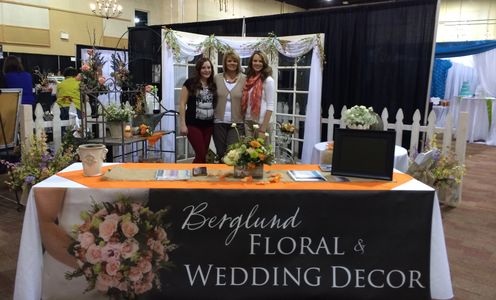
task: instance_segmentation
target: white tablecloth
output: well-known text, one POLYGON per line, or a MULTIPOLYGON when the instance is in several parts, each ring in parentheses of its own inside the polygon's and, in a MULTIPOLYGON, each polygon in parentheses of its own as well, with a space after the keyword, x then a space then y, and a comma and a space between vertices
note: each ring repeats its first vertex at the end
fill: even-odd
MULTIPOLYGON (((468 142, 481 141, 491 141, 490 134, 494 126, 489 127, 489 118, 487 106, 487 101, 493 101, 492 105, 494 106, 495 98, 491 97, 463 97, 462 99, 458 98, 451 101, 450 108, 453 118, 453 125, 456 129, 458 126, 458 115, 460 111, 468 112, 469 116, 468 125, 468 142)), ((495 113, 493 109, 492 114, 492 118, 494 121, 495 113)))
MULTIPOLYGON (((408 169, 408 151, 404 148, 395 144, 394 159, 394 168, 400 171, 405 173, 408 169)), ((311 164, 320 164, 320 153, 326 149, 328 142, 322 142, 314 145, 314 147, 312 155, 312 159, 311 164)))
MULTIPOLYGON (((43 269, 43 262, 41 237, 38 222, 38 216, 33 193, 33 188, 47 187, 86 188, 85 186, 61 177, 55 175, 34 186, 29 195, 23 225, 17 266, 14 296, 14 300, 36 300, 40 299, 41 293, 41 281, 43 269)), ((436 195, 433 204, 431 235, 430 268, 430 285, 432 298, 437 299, 449 299, 453 298, 453 293, 441 216, 440 209, 437 197, 436 195)), ((398 187, 393 190, 433 190, 430 187, 414 179, 398 187)), ((81 170, 83 166, 79 163, 75 163, 63 171, 81 170)))

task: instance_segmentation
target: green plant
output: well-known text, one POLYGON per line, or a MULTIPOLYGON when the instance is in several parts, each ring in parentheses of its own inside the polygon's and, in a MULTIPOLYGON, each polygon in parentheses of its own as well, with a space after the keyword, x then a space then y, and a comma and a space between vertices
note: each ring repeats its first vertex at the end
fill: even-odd
POLYGON ((227 165, 236 166, 248 166, 249 168, 253 168, 257 165, 264 164, 270 165, 275 157, 271 145, 266 146, 264 138, 256 137, 259 125, 254 125, 254 136, 240 136, 235 122, 231 126, 235 128, 238 134, 238 140, 240 141, 229 146, 228 153, 224 156, 223 160, 227 165))
POLYGON ((135 111, 133 109, 130 105, 126 103, 125 105, 113 104, 111 104, 103 108, 103 114, 107 122, 128 122, 135 115, 135 111))

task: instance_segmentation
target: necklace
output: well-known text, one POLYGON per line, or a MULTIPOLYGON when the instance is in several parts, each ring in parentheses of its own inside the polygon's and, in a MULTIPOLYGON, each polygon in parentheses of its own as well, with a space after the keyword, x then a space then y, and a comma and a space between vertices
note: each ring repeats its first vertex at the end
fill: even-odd
POLYGON ((224 77, 225 81, 230 84, 235 83, 237 81, 238 77, 238 76, 233 77, 235 78, 228 78, 227 75, 227 73, 224 77))

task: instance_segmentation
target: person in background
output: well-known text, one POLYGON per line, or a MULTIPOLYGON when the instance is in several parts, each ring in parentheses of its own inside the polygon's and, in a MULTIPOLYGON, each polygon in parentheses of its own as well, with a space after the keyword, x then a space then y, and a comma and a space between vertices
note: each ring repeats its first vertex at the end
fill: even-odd
POLYGON ((238 142, 238 136, 235 128, 231 126, 235 122, 239 131, 244 132, 244 117, 241 111, 241 100, 246 77, 241 71, 241 64, 239 55, 232 51, 224 53, 223 64, 223 73, 217 74, 214 79, 217 89, 217 93, 218 97, 214 115, 213 139, 215 144, 217 156, 220 160, 224 156, 229 145, 238 142))
POLYGON ((195 152, 195 158, 192 163, 205 163, 213 130, 214 110, 217 98, 217 89, 214 80, 214 74, 212 62, 207 58, 200 58, 196 64, 195 68, 196 72, 195 76, 186 80, 181 90, 179 111, 180 117, 180 134, 186 135, 195 152))
POLYGON ((64 75, 65 79, 61 82, 57 84, 57 98, 56 103, 59 105, 61 113, 60 116, 61 120, 69 120, 69 108, 72 101, 77 111, 78 118, 81 119, 81 112, 80 89, 80 81, 76 79, 78 72, 75 68, 71 67, 67 67, 64 71, 64 75))
POLYGON ((20 60, 15 56, 9 56, 5 58, 3 67, 3 71, 5 84, 5 88, 22 88, 22 104, 29 104, 33 105, 33 110, 35 103, 35 98, 33 92, 33 82, 31 74, 25 71, 23 66, 20 60))
POLYGON ((274 107, 275 86, 274 79, 271 77, 272 73, 272 69, 268 64, 268 59, 265 53, 257 50, 250 56, 247 72, 247 78, 243 89, 242 102, 242 111, 245 117, 245 132, 247 136, 253 136, 258 133, 258 137, 265 138, 265 133, 269 130, 270 120, 274 107), (258 124, 258 129, 253 127, 258 124), (254 130, 259 131, 254 133, 254 130))

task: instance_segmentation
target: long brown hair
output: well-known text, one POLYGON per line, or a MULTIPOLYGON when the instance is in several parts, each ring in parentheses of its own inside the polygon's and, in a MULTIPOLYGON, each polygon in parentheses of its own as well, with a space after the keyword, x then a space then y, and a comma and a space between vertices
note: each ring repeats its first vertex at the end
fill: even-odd
POLYGON ((253 52, 253 53, 250 57, 247 69, 247 74, 246 72, 247 78, 248 78, 256 75, 256 73, 252 66, 254 56, 257 54, 262 58, 263 67, 261 71, 260 70, 262 81, 265 81, 266 78, 272 75, 272 69, 269 65, 268 63, 268 59, 267 55, 263 52, 259 50, 257 50, 253 52))
POLYGON ((214 67, 212 63, 209 58, 203 57, 197 61, 195 67, 196 73, 191 79, 190 85, 186 87, 190 93, 195 93, 199 92, 202 88, 201 79, 201 69, 204 63, 207 62, 211 65, 211 74, 207 80, 207 87, 212 93, 214 97, 214 105, 216 104, 217 96, 217 87, 214 81, 214 67))
POLYGON ((16 72, 20 72, 24 71, 24 68, 19 58, 15 56, 7 56, 5 59, 3 67, 3 73, 16 72))

